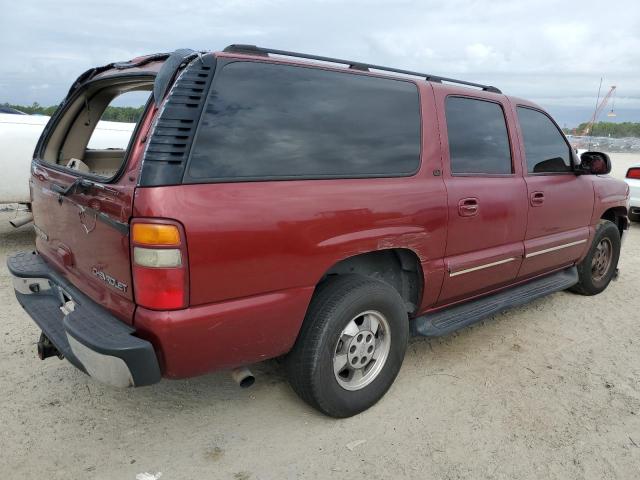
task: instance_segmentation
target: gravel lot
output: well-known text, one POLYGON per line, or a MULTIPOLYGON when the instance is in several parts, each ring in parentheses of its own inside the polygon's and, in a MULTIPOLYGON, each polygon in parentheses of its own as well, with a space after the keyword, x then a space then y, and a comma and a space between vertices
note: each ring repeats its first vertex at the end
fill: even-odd
MULTIPOLYGON (((250 390, 240 390, 224 372, 184 381, 168 381, 138 390, 116 390, 97 384, 65 362, 51 359, 41 363, 34 353, 39 331, 16 302, 4 261, 0 271, 0 478, 107 479, 161 479, 281 479, 484 478, 631 479, 640 477, 640 300, 640 225, 635 224, 627 236, 620 265, 622 275, 599 297, 581 297, 563 291, 439 340, 412 339, 399 377, 385 398, 371 410, 351 419, 333 420, 320 415, 296 398, 275 361, 256 366, 257 382, 250 390)), ((0 255, 32 247, 32 229, 13 230, 7 224, 10 214, 0 212, 0 255)), ((640 156, 612 155, 617 177, 640 156)))

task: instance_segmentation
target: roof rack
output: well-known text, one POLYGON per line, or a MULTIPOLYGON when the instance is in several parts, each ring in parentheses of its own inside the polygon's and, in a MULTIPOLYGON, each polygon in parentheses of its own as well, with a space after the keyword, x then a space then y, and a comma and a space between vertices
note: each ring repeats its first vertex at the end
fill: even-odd
POLYGON ((254 45, 238 44, 233 44, 225 47, 224 52, 247 54, 252 55, 267 56, 270 54, 314 60, 347 65, 352 69, 363 71, 369 71, 370 69, 397 73, 424 78, 428 81, 440 83, 444 82, 453 83, 479 88, 485 91, 499 94, 503 93, 497 88, 492 86, 460 80, 423 73, 377 65, 341 59, 308 54, 267 48, 259 47, 254 45))

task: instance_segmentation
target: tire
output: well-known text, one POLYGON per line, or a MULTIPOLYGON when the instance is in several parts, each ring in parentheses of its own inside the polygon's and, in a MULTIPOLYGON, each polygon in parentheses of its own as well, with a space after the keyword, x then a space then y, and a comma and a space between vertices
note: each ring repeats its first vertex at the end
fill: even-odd
POLYGON ((382 398, 395 380, 405 355, 409 334, 408 317, 403 300, 395 289, 383 282, 363 276, 350 274, 338 276, 322 283, 315 292, 295 345, 285 360, 288 378, 293 389, 304 401, 327 415, 338 418, 353 416, 369 408, 382 398), (337 363, 347 362, 339 372, 334 371, 334 356, 337 363))
POLYGON ((628 213, 628 217, 630 221, 635 222, 640 222, 640 214, 628 213))
POLYGON ((620 233, 617 226, 613 222, 606 220, 600 220, 595 232, 594 239, 589 251, 581 263, 577 266, 579 278, 579 283, 570 289, 570 290, 576 293, 589 296, 598 294, 606 289, 613 277, 616 271, 620 253, 621 242, 620 233), (603 249, 609 249, 608 258, 603 258, 602 253, 603 249))

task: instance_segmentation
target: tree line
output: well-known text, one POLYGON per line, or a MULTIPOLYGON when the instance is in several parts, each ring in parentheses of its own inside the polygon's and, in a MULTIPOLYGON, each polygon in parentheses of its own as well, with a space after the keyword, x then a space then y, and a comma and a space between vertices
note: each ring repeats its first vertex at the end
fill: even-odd
MULTIPOLYGON (((108 106, 102 116, 100 120, 131 123, 136 123, 140 118, 144 110, 144 106, 134 107, 120 107, 108 106)), ((31 106, 4 103, 3 106, 10 107, 28 114, 35 114, 51 116, 59 106, 42 106, 35 101, 31 106)))
MULTIPOLYGON (((591 135, 596 136, 617 138, 632 137, 640 137, 640 123, 630 122, 613 123, 611 122, 596 122, 591 129, 591 135)), ((585 130, 589 123, 583 122, 575 129, 564 129, 565 133, 578 135, 585 130)))
MULTIPOLYGON (((629 137, 636 137, 640 138, 640 123, 628 122, 617 123, 605 122, 598 122, 593 126, 591 135, 598 136, 618 138, 629 137)), ((100 120, 132 123, 136 123, 140 118, 144 110, 144 106, 134 107, 118 107, 108 106, 100 120)), ((2 105, 19 110, 28 114, 37 114, 51 116, 59 106, 42 106, 36 102, 29 106, 5 103, 2 105)), ((586 122, 573 129, 562 129, 566 134, 580 134, 587 126, 586 122)))

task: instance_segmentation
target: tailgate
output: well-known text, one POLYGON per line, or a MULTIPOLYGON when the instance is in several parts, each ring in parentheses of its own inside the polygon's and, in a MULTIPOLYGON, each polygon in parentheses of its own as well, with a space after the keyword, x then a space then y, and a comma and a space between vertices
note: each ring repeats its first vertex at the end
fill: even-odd
POLYGON ((157 110, 154 102, 148 99, 139 120, 129 119, 112 128, 104 129, 112 123, 103 121, 108 108, 125 94, 133 93, 141 104, 150 96, 157 73, 163 64, 163 59, 157 56, 91 70, 80 77, 45 129, 34 154, 30 184, 37 250, 48 263, 75 287, 125 322, 132 323, 135 306, 132 288, 129 245, 129 226, 140 161, 144 148, 144 136, 157 110))
POLYGON ((107 308, 122 320, 131 321, 134 307, 132 290, 128 233, 128 220, 131 214, 134 185, 125 183, 106 186, 95 184, 79 188, 72 187, 79 177, 39 165, 34 168, 31 182, 34 223, 37 235, 36 246, 40 254, 68 280, 87 295, 107 308), (73 188, 65 195, 60 192, 68 188, 73 188))
POLYGON ((146 143, 146 137, 160 105, 176 74, 197 53, 187 50, 179 50, 171 54, 159 54, 91 69, 77 80, 43 132, 35 152, 30 184, 37 250, 48 263, 75 287, 125 322, 132 323, 135 307, 132 279, 129 236, 129 224, 132 214, 134 196, 146 143), (140 104, 147 100, 140 116, 114 125, 107 113, 110 106, 133 105, 122 101, 123 95, 133 95, 140 104))

